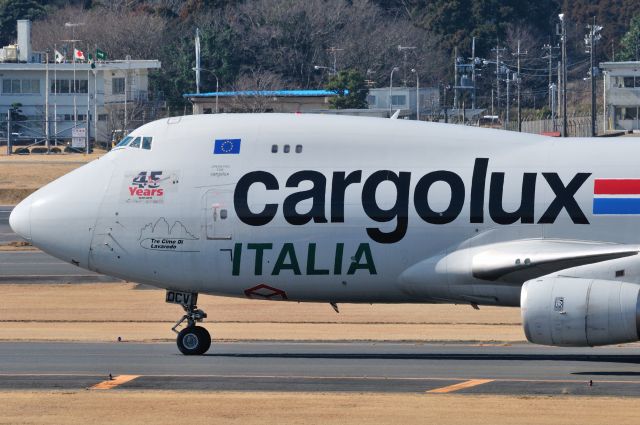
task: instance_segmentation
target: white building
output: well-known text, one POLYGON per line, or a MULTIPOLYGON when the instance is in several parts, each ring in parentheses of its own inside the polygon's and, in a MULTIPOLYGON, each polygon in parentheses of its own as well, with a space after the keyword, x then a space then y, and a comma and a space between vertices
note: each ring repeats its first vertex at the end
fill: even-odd
MULTIPOLYGON (((161 68, 158 60, 116 60, 96 63, 94 69, 87 63, 55 63, 53 49, 49 54, 49 63, 46 54, 32 51, 30 40, 30 21, 18 21, 18 45, 7 46, 0 51, 0 120, 6 120, 8 110, 17 104, 25 120, 12 123, 12 133, 19 138, 39 139, 45 137, 45 117, 48 110, 50 139, 70 139, 72 127, 88 127, 89 137, 102 142, 111 140, 112 132, 122 132, 136 127, 146 120, 151 119, 149 109, 158 106, 150 97, 148 92, 149 70, 161 68), (19 61, 11 61, 16 55, 19 61)), ((7 134, 0 131, 0 138, 4 139, 7 134)))

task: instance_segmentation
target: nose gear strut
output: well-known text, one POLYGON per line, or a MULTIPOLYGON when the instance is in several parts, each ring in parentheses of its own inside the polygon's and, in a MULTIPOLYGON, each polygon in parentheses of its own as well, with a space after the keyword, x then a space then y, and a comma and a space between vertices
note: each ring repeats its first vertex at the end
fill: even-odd
POLYGON ((170 303, 179 304, 183 307, 185 313, 176 323, 171 329, 178 334, 176 343, 179 349, 184 355, 202 355, 210 348, 211 342, 211 338, 209 332, 203 327, 195 325, 200 322, 208 316, 204 311, 197 308, 197 293, 187 293, 167 290, 166 302, 170 303), (178 332, 177 328, 186 320, 187 326, 178 332))

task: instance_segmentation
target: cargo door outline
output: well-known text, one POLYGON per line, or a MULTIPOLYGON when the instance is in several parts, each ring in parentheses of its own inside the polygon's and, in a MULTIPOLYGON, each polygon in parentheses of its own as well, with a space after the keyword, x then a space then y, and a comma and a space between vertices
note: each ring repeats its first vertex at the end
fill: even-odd
POLYGON ((235 211, 233 207, 233 191, 224 189, 211 189, 205 193, 203 198, 204 208, 204 232, 207 240, 232 240, 233 226, 234 221, 233 219, 235 211))

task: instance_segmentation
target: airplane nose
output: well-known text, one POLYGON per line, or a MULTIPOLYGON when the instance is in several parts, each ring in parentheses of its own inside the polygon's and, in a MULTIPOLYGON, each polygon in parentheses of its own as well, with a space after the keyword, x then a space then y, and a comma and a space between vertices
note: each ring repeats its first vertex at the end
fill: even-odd
POLYGON ((31 206, 32 199, 29 197, 18 204, 12 211, 9 218, 9 225, 14 232, 23 238, 29 240, 31 239, 31 224, 30 220, 31 206))
POLYGON ((10 217, 10 224, 16 233, 30 240, 32 244, 51 255, 84 268, 88 268, 89 252, 93 231, 100 206, 112 174, 113 164, 109 158, 101 158, 83 166, 41 188, 16 206, 10 217))

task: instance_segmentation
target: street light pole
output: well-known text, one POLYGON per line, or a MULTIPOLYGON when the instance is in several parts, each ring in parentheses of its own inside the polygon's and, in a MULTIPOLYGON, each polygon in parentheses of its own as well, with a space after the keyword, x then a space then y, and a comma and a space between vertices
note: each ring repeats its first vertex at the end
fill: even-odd
POLYGON ((208 69, 204 69, 200 68, 200 71, 204 71, 208 72, 214 76, 216 80, 216 96, 215 109, 216 115, 219 111, 218 106, 219 83, 219 80, 217 74, 212 71, 208 69))
POLYGON ((389 96, 389 115, 391 118, 392 112, 392 94, 393 80, 393 76, 394 72, 399 70, 399 68, 397 67, 393 67, 393 68, 390 75, 389 96))

